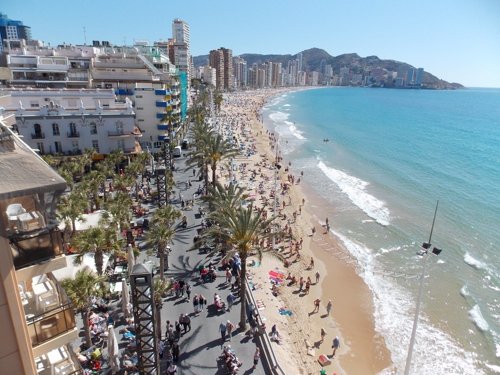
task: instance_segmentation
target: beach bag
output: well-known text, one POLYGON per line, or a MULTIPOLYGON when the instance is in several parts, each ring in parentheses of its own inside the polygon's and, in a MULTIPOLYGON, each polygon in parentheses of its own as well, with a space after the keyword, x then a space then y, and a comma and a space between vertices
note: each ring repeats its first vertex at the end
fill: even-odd
POLYGON ((318 361, 319 362, 321 366, 327 366, 331 364, 331 360, 325 355, 323 354, 319 356, 318 361))

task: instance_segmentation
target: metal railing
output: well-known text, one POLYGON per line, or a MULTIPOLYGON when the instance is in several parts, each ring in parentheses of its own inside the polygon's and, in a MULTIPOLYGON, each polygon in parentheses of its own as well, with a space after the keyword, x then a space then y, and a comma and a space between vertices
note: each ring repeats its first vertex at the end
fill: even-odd
MULTIPOLYGON (((267 363, 273 375, 285 375, 284 371, 277 360, 272 345, 266 330, 260 334, 257 337, 265 354, 264 359, 267 363)), ((257 309, 257 305, 253 295, 252 290, 249 283, 247 279, 245 279, 246 286, 248 293, 246 293, 247 297, 247 303, 251 303, 257 309)), ((264 323, 261 318, 257 310, 256 318, 258 327, 261 327, 264 323)))
POLYGON ((31 136, 32 139, 43 139, 45 138, 45 134, 42 132, 38 133, 38 132, 36 133, 32 133, 31 136))
POLYGON ((27 321, 28 334, 31 340, 32 346, 37 346, 44 342, 71 330, 76 327, 73 305, 70 303, 66 303, 58 307, 43 314, 29 318, 27 321))

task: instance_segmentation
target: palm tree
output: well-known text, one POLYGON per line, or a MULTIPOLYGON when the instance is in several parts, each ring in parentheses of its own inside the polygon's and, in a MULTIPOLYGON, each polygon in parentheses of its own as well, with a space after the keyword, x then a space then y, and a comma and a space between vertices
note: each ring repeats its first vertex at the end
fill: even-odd
POLYGON ((216 177, 216 172, 218 163, 222 160, 236 156, 239 154, 239 150, 233 148, 229 142, 220 134, 211 133, 211 135, 208 139, 208 142, 206 146, 207 158, 210 164, 212 172, 212 186, 215 188, 217 182, 216 177))
POLYGON ((171 227, 175 221, 177 219, 181 217, 181 213, 172 206, 168 205, 157 209, 154 213, 152 217, 153 222, 164 226, 171 227))
POLYGON ((160 277, 163 281, 165 277, 164 273, 165 265, 165 260, 168 269, 168 254, 170 253, 170 249, 168 245, 172 242, 172 239, 175 234, 175 230, 171 227, 162 224, 157 222, 153 222, 148 231, 146 235, 146 242, 148 246, 154 246, 157 248, 157 252, 160 258, 160 277))
POLYGON ((121 191, 117 191, 112 199, 107 202, 105 206, 111 217, 120 232, 124 229, 128 229, 130 224, 132 200, 127 192, 121 191))
POLYGON ((104 294, 104 289, 100 286, 103 282, 102 278, 97 275, 87 268, 83 268, 85 269, 78 271, 73 279, 66 279, 62 280, 61 284, 77 312, 81 313, 84 329, 86 346, 89 347, 92 345, 90 330, 88 318, 92 305, 91 298, 101 296, 104 294))
POLYGON ((104 184, 106 179, 106 175, 102 171, 98 170, 92 170, 91 172, 85 175, 80 185, 87 195, 88 199, 91 203, 91 211, 93 211, 95 206, 96 211, 100 208, 99 199, 99 192, 104 184))
POLYGON ((233 184, 229 184, 229 186, 224 186, 217 181, 216 186, 209 189, 209 194, 201 198, 208 203, 211 208, 211 211, 222 210, 226 210, 233 211, 240 207, 243 201, 248 198, 248 193, 246 193, 245 189, 240 186, 233 184))
MULTIPOLYGON (((252 203, 246 208, 240 207, 234 210, 218 210, 211 213, 211 217, 219 224, 211 227, 208 234, 214 238, 222 238, 230 247, 226 257, 231 256, 237 252, 241 260, 241 271, 240 275, 241 285, 241 303, 240 326, 242 330, 246 330, 246 268, 247 260, 253 251, 255 251, 260 261, 262 257, 262 250, 259 246, 260 240, 272 237, 272 232, 270 228, 274 218, 267 219, 263 219, 261 211, 254 212, 252 203)), ((272 255, 282 258, 278 253, 272 255)))
POLYGON ((75 228, 76 220, 82 219, 82 214, 88 206, 88 202, 83 190, 78 188, 76 188, 68 194, 61 197, 58 204, 57 211, 58 216, 62 221, 68 220, 71 224, 71 236, 73 236, 75 232, 75 228))
POLYGON ((223 96, 221 92, 217 90, 214 93, 214 103, 217 110, 218 111, 220 111, 221 105, 223 101, 223 96))
POLYGON ((104 254, 110 254, 124 256, 122 241, 117 238, 116 231, 113 227, 102 225, 98 227, 93 227, 80 232, 72 239, 72 246, 77 250, 78 254, 75 260, 75 264, 81 264, 84 254, 93 254, 97 273, 99 276, 103 275, 104 254))

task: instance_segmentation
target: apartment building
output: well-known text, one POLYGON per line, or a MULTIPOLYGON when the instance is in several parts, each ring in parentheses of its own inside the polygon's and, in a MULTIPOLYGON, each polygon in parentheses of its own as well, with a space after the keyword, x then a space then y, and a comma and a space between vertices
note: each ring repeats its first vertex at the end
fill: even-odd
POLYGON ((0 344, 0 372, 7 374, 40 375, 79 374, 82 370, 69 343, 78 338, 78 330, 75 323, 74 309, 52 272, 67 266, 67 261, 62 250, 61 234, 58 229, 55 211, 57 200, 66 188, 65 180, 55 172, 2 122, 0 113, 0 215, 0 250, 2 257, 0 264, 0 330, 2 337, 0 344))
POLYGON ((83 153, 85 149, 93 149, 99 154, 109 154, 112 150, 120 149, 127 154, 133 154, 141 151, 140 140, 142 133, 136 123, 135 113, 130 99, 126 98, 121 101, 116 100, 114 90, 66 90, 16 90, 10 91, 12 108, 15 112, 16 123, 13 127, 28 145, 42 154, 63 155, 77 155, 83 153))

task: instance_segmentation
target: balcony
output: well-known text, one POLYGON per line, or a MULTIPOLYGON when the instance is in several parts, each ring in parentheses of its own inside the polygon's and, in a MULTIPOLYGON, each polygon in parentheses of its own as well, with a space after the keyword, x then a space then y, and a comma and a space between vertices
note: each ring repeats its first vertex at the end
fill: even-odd
POLYGON ((111 137, 123 137, 129 136, 133 135, 129 132, 126 132, 122 130, 120 131, 108 131, 108 136, 111 137))
POLYGON ((41 132, 35 132, 37 133, 32 133, 31 136, 32 139, 45 139, 45 133, 41 132))
POLYGON ((169 90, 163 89, 158 89, 156 90, 155 91, 155 95, 160 95, 164 96, 169 95, 171 94, 169 90))
POLYGON ((39 283, 32 284, 30 289, 25 291, 23 286, 25 283, 19 284, 19 289, 25 313, 29 338, 33 347, 38 346, 63 334, 69 331, 74 331, 76 325, 73 305, 69 301, 64 291, 50 273, 41 277, 33 278, 39 283))
POLYGON ((156 107, 160 107, 164 108, 167 107, 167 101, 156 101, 156 107))
POLYGON ((78 138, 80 137, 80 133, 77 131, 71 131, 67 133, 67 137, 70 138, 78 138))
POLYGON ((83 370, 72 349, 66 345, 60 347, 43 354, 35 358, 35 364, 38 375, 79 375, 83 374, 83 370))
POLYGON ((168 131, 169 127, 169 125, 167 124, 158 124, 157 126, 157 130, 163 130, 168 131))
POLYGON ((15 268, 19 269, 62 255, 61 235, 57 227, 57 222, 53 216, 54 214, 50 205, 48 210, 45 205, 49 205, 49 202, 52 197, 50 194, 46 196, 42 195, 33 196, 27 195, 0 201, 0 223, 2 223, 2 232, 9 238, 11 250, 13 257, 15 268))

